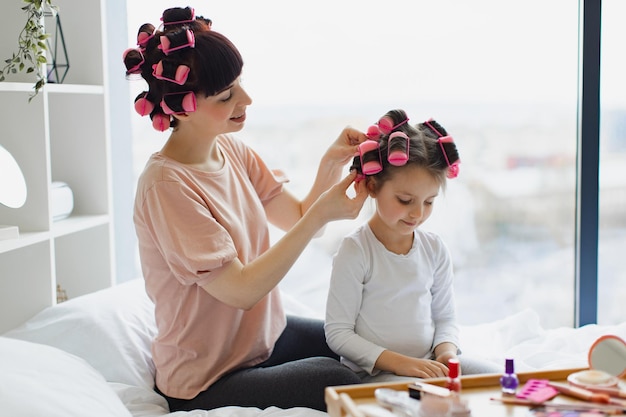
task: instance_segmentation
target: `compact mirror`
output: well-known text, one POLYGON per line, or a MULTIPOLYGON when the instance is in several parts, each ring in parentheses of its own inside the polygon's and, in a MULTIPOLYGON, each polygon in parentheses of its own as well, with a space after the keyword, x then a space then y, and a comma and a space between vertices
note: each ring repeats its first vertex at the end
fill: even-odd
POLYGON ((604 335, 597 339, 592 345, 589 351, 588 358, 590 369, 602 371, 619 378, 626 376, 626 342, 618 336, 612 335, 604 335))
POLYGON ((14 158, 5 148, 0 145, 0 204, 4 205, 11 208, 19 208, 25 204, 27 193, 27 189, 25 179, 19 166, 14 158))
POLYGON ((596 390, 602 389, 606 394, 608 390, 616 390, 619 396, 626 395, 626 391, 619 390, 619 378, 626 376, 626 342, 617 336, 613 335, 604 335, 597 339, 590 348, 588 354, 589 369, 570 374, 567 379, 570 384, 587 389, 596 390))

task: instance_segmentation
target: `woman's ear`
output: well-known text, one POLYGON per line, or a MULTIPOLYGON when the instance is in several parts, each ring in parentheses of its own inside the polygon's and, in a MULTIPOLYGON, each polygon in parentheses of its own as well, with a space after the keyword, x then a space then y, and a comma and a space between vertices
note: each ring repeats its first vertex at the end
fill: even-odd
POLYGON ((188 119, 189 117, 189 113, 177 113, 172 115, 175 118, 180 121, 184 121, 188 119))

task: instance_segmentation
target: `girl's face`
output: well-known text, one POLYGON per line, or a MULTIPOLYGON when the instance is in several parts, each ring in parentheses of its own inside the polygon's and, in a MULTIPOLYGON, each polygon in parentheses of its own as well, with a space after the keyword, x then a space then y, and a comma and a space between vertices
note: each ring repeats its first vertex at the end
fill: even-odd
POLYGON ((215 135, 239 131, 243 128, 246 117, 246 107, 252 103, 251 98, 244 89, 241 83, 241 77, 239 77, 226 89, 213 96, 205 97, 197 97, 197 110, 193 113, 189 113, 194 119, 194 123, 200 125, 199 127, 205 131, 209 131, 215 135))
POLYGON ((370 195, 376 199, 376 213, 370 224, 376 227, 379 237, 386 236, 391 238, 403 236, 412 236, 413 231, 428 219, 432 212, 434 200, 438 194, 440 187, 439 182, 424 168, 410 165, 397 170, 391 178, 382 184, 377 192, 370 191, 370 195))

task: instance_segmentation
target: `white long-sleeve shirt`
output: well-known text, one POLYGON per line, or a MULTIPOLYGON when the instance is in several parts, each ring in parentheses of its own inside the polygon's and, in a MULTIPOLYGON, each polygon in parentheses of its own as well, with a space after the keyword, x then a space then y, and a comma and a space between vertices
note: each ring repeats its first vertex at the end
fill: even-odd
POLYGON ((449 251, 439 236, 430 232, 415 230, 412 249, 404 256, 388 251, 375 236, 368 225, 364 224, 343 240, 334 258, 329 293, 327 302, 325 331, 328 344, 341 358, 342 362, 355 371, 364 371, 375 376, 379 371, 374 368, 375 362, 385 349, 416 358, 432 358, 434 347, 443 342, 450 342, 459 346, 453 285, 453 270, 449 251))

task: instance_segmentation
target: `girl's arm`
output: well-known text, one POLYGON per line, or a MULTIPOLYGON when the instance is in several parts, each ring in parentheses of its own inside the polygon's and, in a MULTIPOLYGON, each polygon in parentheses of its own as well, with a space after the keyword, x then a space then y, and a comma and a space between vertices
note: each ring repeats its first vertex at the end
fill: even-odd
POLYGON ((436 361, 441 363, 447 365, 449 359, 457 358, 458 347, 454 344, 449 342, 443 342, 436 346, 434 350, 435 358, 436 361))
MULTIPOLYGON (((356 322, 362 308, 363 300, 364 283, 369 275, 370 255, 361 244, 361 235, 358 231, 355 235, 343 239, 334 257, 326 307, 325 326, 326 339, 329 346, 335 353, 348 360, 369 373, 373 371, 376 359, 380 355, 384 348, 368 340, 356 333, 356 322)), ((364 189, 366 187, 355 187, 364 189)))
POLYGON ((439 237, 437 240, 439 248, 437 257, 438 267, 436 268, 432 289, 431 287, 432 297, 431 308, 435 329, 434 346, 435 344, 434 354, 437 361, 447 365, 448 360, 452 358, 456 358, 459 352, 459 330, 456 318, 456 310, 453 286, 453 269, 451 257, 449 252, 442 240, 439 237))

